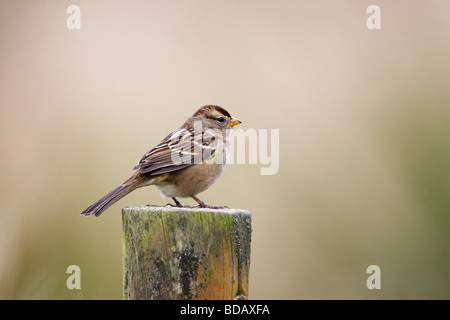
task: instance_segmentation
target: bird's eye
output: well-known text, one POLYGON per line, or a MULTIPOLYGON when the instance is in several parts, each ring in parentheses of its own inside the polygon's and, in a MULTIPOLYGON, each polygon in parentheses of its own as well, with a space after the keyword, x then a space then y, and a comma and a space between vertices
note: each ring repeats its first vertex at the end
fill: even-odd
POLYGON ((218 117, 220 118, 217 118, 217 122, 218 121, 222 123, 226 120, 222 117, 218 117))

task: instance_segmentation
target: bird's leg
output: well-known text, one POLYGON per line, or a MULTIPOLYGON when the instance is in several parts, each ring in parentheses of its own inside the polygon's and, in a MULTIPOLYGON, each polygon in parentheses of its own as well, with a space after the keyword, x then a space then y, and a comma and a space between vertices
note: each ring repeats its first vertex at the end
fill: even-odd
POLYGON ((199 204, 198 208, 205 208, 216 209, 220 209, 229 208, 226 206, 214 206, 207 204, 201 200, 197 197, 195 196, 190 196, 199 204))
POLYGON ((172 197, 173 201, 174 199, 175 205, 170 203, 166 204, 166 206, 179 207, 184 207, 179 200, 178 200, 174 197, 172 197))

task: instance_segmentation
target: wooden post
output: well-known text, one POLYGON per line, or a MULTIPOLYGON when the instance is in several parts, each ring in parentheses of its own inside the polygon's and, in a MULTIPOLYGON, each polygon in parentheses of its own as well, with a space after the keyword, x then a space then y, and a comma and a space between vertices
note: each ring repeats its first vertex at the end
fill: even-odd
POLYGON ((150 206, 127 207, 122 210, 123 230, 123 299, 163 299, 167 300, 182 299, 219 299, 223 300, 236 299, 248 299, 248 278, 250 263, 251 215, 249 211, 236 209, 225 209, 215 210, 209 209, 150 206))

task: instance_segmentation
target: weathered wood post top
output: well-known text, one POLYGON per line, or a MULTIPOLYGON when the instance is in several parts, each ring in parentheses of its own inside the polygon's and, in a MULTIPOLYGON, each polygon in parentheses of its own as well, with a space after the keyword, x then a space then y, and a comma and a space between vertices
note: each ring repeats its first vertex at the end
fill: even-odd
POLYGON ((163 207, 159 206, 124 207, 122 211, 123 229, 123 295, 124 299, 243 299, 248 298, 248 278, 250 265, 251 215, 249 211, 238 209, 219 209, 163 207))

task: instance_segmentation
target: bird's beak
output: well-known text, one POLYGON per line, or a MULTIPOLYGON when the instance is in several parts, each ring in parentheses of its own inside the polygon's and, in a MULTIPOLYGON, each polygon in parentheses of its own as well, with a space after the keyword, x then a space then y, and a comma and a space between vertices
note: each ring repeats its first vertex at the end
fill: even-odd
POLYGON ((237 119, 232 117, 230 121, 228 123, 229 126, 234 126, 239 124, 243 122, 237 119))

